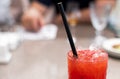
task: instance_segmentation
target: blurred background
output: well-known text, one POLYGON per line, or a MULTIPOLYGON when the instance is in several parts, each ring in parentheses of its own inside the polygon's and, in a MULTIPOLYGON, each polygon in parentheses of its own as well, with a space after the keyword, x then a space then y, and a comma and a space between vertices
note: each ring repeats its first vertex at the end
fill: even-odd
MULTIPOLYGON (((101 42, 106 38, 102 35, 103 31, 106 27, 111 29, 115 36, 119 37, 120 35, 120 23, 118 19, 115 18, 119 18, 120 14, 119 10, 120 6, 120 0, 75 0, 65 1, 61 0, 55 1, 57 0, 50 0, 46 1, 42 0, 3 0, 1 1, 0 2, 0 44, 2 48, 3 44, 7 48, 6 50, 10 48, 13 50, 14 49, 20 44, 23 39, 32 40, 46 40, 55 39, 57 35, 57 31, 59 30, 60 26, 63 26, 61 17, 58 10, 57 3, 57 2, 62 1, 65 9, 67 19, 73 36, 74 42, 76 42, 79 34, 76 30, 79 27, 81 27, 81 25, 90 26, 94 26, 89 28, 94 28, 96 37, 95 35, 94 41, 92 45, 95 45, 93 44, 100 46, 101 42), (53 4, 54 2, 54 6, 53 4), (7 41, 7 45, 6 43, 7 41)), ((87 34, 88 36, 90 35, 88 34, 87 34)))
MULTIPOLYGON (((1 1, 0 4, 0 10, 1 8, 0 13, 0 25, 2 26, 4 24, 9 24, 9 25, 17 23, 21 23, 21 18, 25 11, 29 9, 31 5, 31 4, 30 0, 3 0, 5 1, 1 1)), ((65 7, 67 13, 69 17, 68 19, 72 18, 71 17, 75 18, 74 17, 78 19, 75 19, 76 22, 75 23, 82 23, 87 24, 85 23, 90 23, 90 19, 89 14, 90 14, 87 7, 89 6, 90 1, 87 1, 87 0, 83 2, 85 3, 84 4, 80 4, 81 7, 86 6, 83 10, 83 8, 81 9, 79 9, 79 3, 76 3, 78 2, 71 4, 73 3, 67 3, 69 4, 65 5, 66 9, 65 7), (74 11, 72 15, 70 17, 70 12, 73 11, 74 11), (87 2, 87 3, 86 5, 85 2, 87 2), (74 10, 73 8, 74 6, 74 10), (80 22, 77 22, 78 21, 80 22)), ((99 1, 101 2, 100 4, 104 5, 105 2, 111 3, 110 4, 113 8, 115 11, 112 13, 112 19, 114 19, 113 17, 115 17, 114 15, 118 14, 116 15, 119 16, 119 12, 116 8, 120 7, 119 6, 119 2, 120 2, 119 0, 107 0, 103 1, 99 1)), ((49 17, 46 17, 46 22, 48 21, 49 23, 49 20, 53 20, 50 17, 50 16, 52 17, 56 17, 55 20, 51 21, 58 24, 61 24, 60 19, 60 17, 58 16, 54 16, 56 15, 55 12, 55 7, 52 7, 52 11, 53 12, 49 11, 47 13, 49 12, 49 14, 47 14, 49 17)), ((74 20, 71 20, 67 21, 71 23, 72 22, 74 26, 74 21, 74 20)), ((47 9, 50 10, 50 9, 51 8, 47 9)), ((90 0, 93 1, 95 0, 90 0)), ((64 4, 64 1, 63 2, 64 4)))
MULTIPOLYGON (((67 79, 67 66, 66 53, 71 49, 69 46, 68 41, 62 20, 58 10, 57 4, 56 2, 62 1, 64 6, 65 10, 66 17, 70 27, 74 42, 76 46, 77 47, 81 49, 88 48, 102 48, 106 50, 111 56, 120 58, 120 50, 118 50, 116 55, 116 51, 112 51, 112 54, 110 49, 109 46, 114 46, 108 41, 107 42, 106 44, 105 42, 106 49, 102 47, 104 41, 110 39, 108 38, 113 38, 117 39, 117 43, 113 39, 112 43, 118 44, 119 47, 120 45, 120 19, 119 21, 120 15, 120 0, 0 0, 0 79, 49 79, 67 79), (9 65, 1 65, 1 63, 6 63, 9 65), (10 62, 11 58, 13 60, 10 62)), ((109 58, 109 69, 107 79, 120 79, 119 74, 120 68, 120 64, 119 60, 109 58)))

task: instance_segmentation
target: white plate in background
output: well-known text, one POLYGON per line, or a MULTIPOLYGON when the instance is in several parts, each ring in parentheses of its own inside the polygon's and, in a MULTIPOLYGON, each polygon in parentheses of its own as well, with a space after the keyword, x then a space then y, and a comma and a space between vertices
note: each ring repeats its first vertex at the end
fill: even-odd
POLYGON ((103 42, 102 46, 104 50, 106 50, 109 55, 113 57, 120 58, 120 50, 118 49, 116 49, 112 46, 119 44, 120 44, 120 38, 113 38, 109 39, 103 42))

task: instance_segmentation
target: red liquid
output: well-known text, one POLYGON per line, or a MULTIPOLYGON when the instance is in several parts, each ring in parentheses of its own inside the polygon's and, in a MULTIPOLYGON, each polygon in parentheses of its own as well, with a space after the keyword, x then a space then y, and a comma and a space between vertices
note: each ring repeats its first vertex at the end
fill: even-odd
POLYGON ((106 79, 107 66, 108 62, 108 56, 105 52, 98 50, 90 50, 92 51, 88 50, 79 50, 81 51, 77 51, 78 55, 78 58, 73 57, 72 51, 71 53, 70 51, 68 54, 68 69, 69 79, 106 79))

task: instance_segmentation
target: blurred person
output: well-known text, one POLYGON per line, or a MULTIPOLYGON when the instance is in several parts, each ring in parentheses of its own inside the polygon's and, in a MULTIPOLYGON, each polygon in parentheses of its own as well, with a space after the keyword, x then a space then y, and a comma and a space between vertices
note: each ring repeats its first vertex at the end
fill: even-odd
MULTIPOLYGON (((30 0, 30 2, 31 2, 29 7, 24 13, 22 17, 22 23, 25 28, 26 29, 30 31, 32 31, 37 32, 45 23, 46 25, 45 19, 44 21, 45 15, 45 14, 49 14, 47 11, 51 5, 55 5, 53 6, 57 7, 57 2, 62 2, 65 9, 66 11, 66 7, 68 3, 68 2, 75 1, 73 2, 78 2, 79 4, 79 5, 81 16, 79 20, 79 22, 90 22, 90 18, 89 14, 90 14, 89 10, 88 6, 89 8, 89 3, 92 1, 97 1, 95 2, 99 5, 106 5, 108 3, 112 5, 113 7, 115 3, 115 0, 30 0)), ((59 15, 59 14, 58 15, 55 19, 52 19, 59 23, 61 23, 61 19, 59 15)), ((58 13, 58 9, 56 7, 56 13, 58 13)))
POLYGON ((10 11, 11 0, 1 0, 0 3, 0 25, 1 27, 5 25, 10 25, 14 22, 13 21, 10 11))
POLYGON ((108 24, 111 31, 113 31, 116 37, 120 37, 120 20, 116 19, 119 18, 120 18, 120 9, 119 11, 120 7, 120 0, 116 0, 116 4, 114 8, 113 8, 109 18, 109 20, 108 24))
POLYGON ((22 7, 20 1, 21 0, 1 0, 0 3, 0 27, 1 29, 8 28, 9 27, 10 29, 12 25, 13 27, 13 23, 14 25, 17 19, 18 22, 19 18, 19 17, 22 12, 22 7))

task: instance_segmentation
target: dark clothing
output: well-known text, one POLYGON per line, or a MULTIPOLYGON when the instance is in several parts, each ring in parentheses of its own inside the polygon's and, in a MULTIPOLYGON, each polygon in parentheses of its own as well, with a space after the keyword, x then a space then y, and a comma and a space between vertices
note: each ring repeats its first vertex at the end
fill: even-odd
POLYGON ((79 6, 80 9, 87 8, 88 8, 90 2, 95 0, 29 0, 32 1, 38 1, 38 2, 43 4, 47 6, 54 5, 57 7, 57 3, 60 2, 62 2, 65 9, 66 10, 67 3, 70 2, 76 2, 80 5, 79 6))

